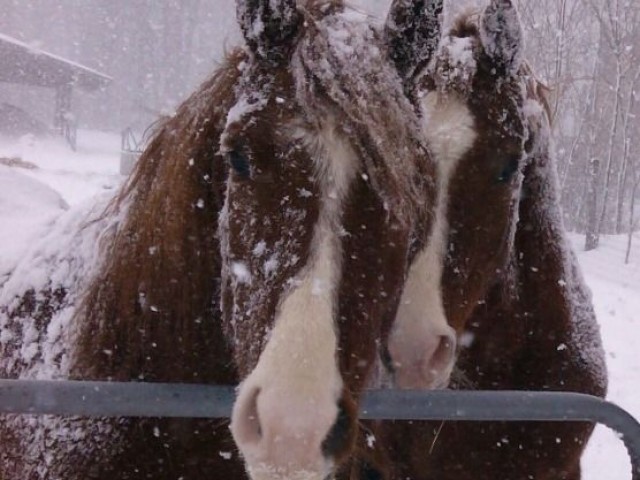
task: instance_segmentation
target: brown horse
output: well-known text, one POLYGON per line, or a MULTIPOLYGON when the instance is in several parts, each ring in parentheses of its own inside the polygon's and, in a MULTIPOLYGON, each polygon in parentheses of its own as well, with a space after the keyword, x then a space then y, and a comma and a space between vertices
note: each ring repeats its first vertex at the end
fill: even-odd
MULTIPOLYGON (((481 14, 463 16, 445 35, 431 64, 416 75, 408 90, 421 113, 424 132, 438 169, 439 192, 433 238, 413 264, 431 263, 430 277, 409 277, 405 293, 412 287, 442 294, 446 317, 459 336, 458 358, 450 387, 456 389, 572 391, 604 396, 606 391, 606 372, 599 331, 588 291, 563 230, 544 90, 523 60, 523 34, 516 9, 510 0, 493 0, 481 14)), ((392 459, 389 477, 394 479, 473 480, 490 479, 513 480, 579 480, 580 458, 593 427, 589 424, 469 423, 461 422, 384 425, 380 436, 388 457, 392 459)), ((424 315, 441 316, 438 303, 432 301, 422 310, 424 315)), ((396 325, 402 325, 405 304, 402 300, 396 325)))
POLYGON ((70 419, 16 416, 3 418, 0 424, 0 478, 7 480, 163 479, 246 478, 244 465, 253 479, 324 480, 340 469, 342 477, 366 475, 367 460, 346 461, 353 453, 358 433, 356 414, 361 391, 379 379, 381 350, 401 386, 438 384, 452 361, 453 332, 442 317, 404 337, 408 323, 390 333, 407 272, 415 254, 423 249, 431 229, 435 168, 425 150, 417 115, 403 92, 406 70, 418 49, 405 48, 409 36, 430 44, 440 34, 428 25, 398 22, 388 31, 389 49, 363 16, 345 10, 340 1, 238 0, 238 17, 248 47, 231 53, 225 64, 161 125, 127 184, 113 201, 66 214, 19 265, 0 290, 0 373, 8 378, 64 378, 233 384, 241 382, 231 424, 235 448, 226 422, 161 419, 70 419))

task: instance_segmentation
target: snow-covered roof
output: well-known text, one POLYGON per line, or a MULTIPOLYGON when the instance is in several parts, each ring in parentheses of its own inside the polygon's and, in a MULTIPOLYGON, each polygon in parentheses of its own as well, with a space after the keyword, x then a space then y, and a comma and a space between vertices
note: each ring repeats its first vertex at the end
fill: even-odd
POLYGON ((109 76, 80 64, 39 49, 4 34, 0 34, 0 81, 5 82, 47 87, 56 87, 62 85, 70 84, 88 91, 95 90, 110 83, 113 79, 109 76))

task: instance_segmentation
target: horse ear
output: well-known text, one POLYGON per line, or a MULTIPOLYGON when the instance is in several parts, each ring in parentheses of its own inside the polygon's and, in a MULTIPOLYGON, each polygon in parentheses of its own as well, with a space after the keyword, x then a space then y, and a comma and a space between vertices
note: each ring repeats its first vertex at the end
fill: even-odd
POLYGON ((517 10, 512 0, 492 0, 490 4, 485 10, 482 17, 480 28, 480 35, 482 43, 487 54, 506 74, 515 71, 521 66, 524 49, 524 34, 517 10))
POLYGON ((420 72, 430 61, 438 45, 440 38, 443 7, 443 0, 393 0, 385 25, 384 34, 389 53, 406 87, 410 84, 416 73, 420 72))
POLYGON ((236 7, 237 18, 248 46, 257 57, 274 62, 280 62, 286 59, 292 48, 293 40, 302 21, 302 14, 297 10, 296 0, 237 0, 236 7))

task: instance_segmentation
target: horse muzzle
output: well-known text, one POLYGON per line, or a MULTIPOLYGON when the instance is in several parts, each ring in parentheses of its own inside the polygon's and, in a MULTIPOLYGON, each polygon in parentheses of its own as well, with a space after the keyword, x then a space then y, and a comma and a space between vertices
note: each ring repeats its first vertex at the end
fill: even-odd
POLYGON ((277 385, 257 385, 251 375, 241 387, 233 410, 231 428, 234 439, 244 458, 247 470, 252 480, 324 480, 332 477, 335 466, 353 450, 356 434, 356 409, 344 395, 336 400, 335 395, 328 389, 314 388, 312 392, 303 388, 299 391, 283 390, 277 385))

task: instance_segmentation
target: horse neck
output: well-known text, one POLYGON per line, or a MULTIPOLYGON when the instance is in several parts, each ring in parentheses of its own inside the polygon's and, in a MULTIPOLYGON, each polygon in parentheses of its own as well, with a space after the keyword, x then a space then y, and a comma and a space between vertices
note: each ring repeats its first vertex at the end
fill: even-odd
POLYGON ((511 267, 490 293, 486 304, 476 311, 471 323, 480 326, 473 346, 462 358, 461 371, 470 375, 462 378, 485 388, 494 388, 497 384, 504 388, 545 388, 580 391, 603 396, 606 389, 606 369, 602 344, 589 290, 584 282, 577 260, 568 242, 562 225, 555 166, 547 152, 541 152, 526 168, 511 267), (481 376, 473 376, 476 371, 483 372, 481 376))
POLYGON ((230 95, 216 95, 209 91, 216 86, 205 85, 163 126, 143 155, 134 178, 121 197, 121 202, 129 204, 127 217, 106 254, 103 270, 88 288, 77 319, 80 325, 71 376, 83 378, 125 380, 140 379, 158 381, 233 383, 235 379, 227 346, 222 333, 219 302, 220 250, 217 235, 218 216, 224 199, 225 168, 222 159, 216 154, 230 95))
MULTIPOLYGON (((515 237, 513 256, 513 271, 517 284, 517 304, 511 308, 521 313, 526 312, 525 317, 532 319, 535 329, 543 335, 542 331, 546 329, 549 338, 567 333, 574 329, 571 325, 582 319, 590 320, 595 318, 591 304, 590 294, 583 280, 577 260, 564 230, 560 205, 560 195, 555 164, 548 147, 540 149, 525 168, 522 195, 519 207, 519 219, 515 237)), ((556 340, 559 345, 563 340, 556 340)))
POLYGON ((528 297, 536 298, 540 290, 551 291, 564 299, 565 284, 576 283, 576 262, 564 232, 559 204, 559 192, 554 164, 546 149, 540 152, 526 165, 518 209, 518 217, 513 245, 502 273, 496 280, 488 297, 488 305, 503 309, 514 309, 514 303, 521 302, 528 297))
POLYGON ((565 293, 558 293, 562 298, 566 297, 567 287, 576 284, 582 284, 582 279, 579 273, 576 259, 565 232, 560 205, 560 195, 555 163, 547 146, 536 153, 525 169, 522 196, 519 207, 519 221, 516 233, 514 254, 519 258, 517 268, 520 281, 527 285, 565 293))

